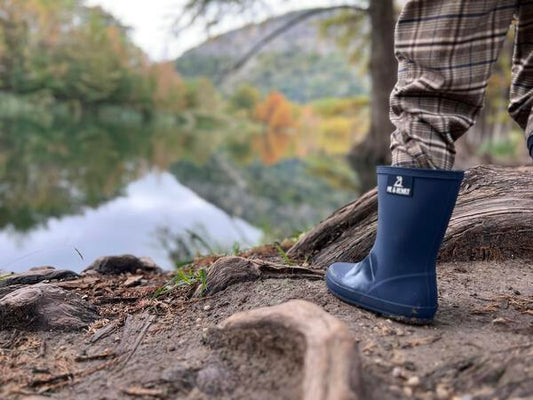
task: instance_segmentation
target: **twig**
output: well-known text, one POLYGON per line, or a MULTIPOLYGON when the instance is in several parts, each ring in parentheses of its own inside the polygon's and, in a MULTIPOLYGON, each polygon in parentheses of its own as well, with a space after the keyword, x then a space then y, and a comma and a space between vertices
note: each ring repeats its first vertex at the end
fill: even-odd
POLYGON ((120 389, 122 392, 131 396, 142 396, 161 397, 165 394, 162 390, 158 389, 153 389, 141 387, 131 387, 127 388, 122 388, 120 389))
POLYGON ((104 352, 96 354, 90 355, 79 355, 74 358, 74 361, 79 362, 83 362, 95 360, 99 360, 117 356, 116 355, 116 353, 108 351, 104 351, 104 352))
POLYGON ((89 340, 90 343, 94 343, 99 340, 109 335, 114 332, 117 328, 119 324, 120 323, 116 321, 112 321, 112 322, 105 326, 97 330, 89 340))
POLYGON ((74 378, 74 374, 70 373, 67 373, 63 374, 55 375, 45 379, 38 379, 33 381, 28 385, 31 387, 41 386, 43 385, 50 384, 54 384, 62 382, 71 380, 74 378))

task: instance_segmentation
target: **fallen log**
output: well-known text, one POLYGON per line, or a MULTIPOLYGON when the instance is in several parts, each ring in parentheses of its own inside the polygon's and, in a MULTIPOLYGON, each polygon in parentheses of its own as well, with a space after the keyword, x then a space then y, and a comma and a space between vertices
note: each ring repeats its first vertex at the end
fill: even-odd
MULTIPOLYGON (((490 166, 478 166, 467 171, 459 193, 459 197, 440 251, 439 260, 450 261, 502 260, 516 258, 529 260, 533 259, 533 166, 510 168, 490 166)), ((298 241, 288 252, 289 257, 296 259, 307 259, 313 268, 324 269, 333 262, 340 261, 356 262, 366 257, 374 242, 377 225, 377 191, 373 189, 358 199, 336 211, 316 226, 298 241)))

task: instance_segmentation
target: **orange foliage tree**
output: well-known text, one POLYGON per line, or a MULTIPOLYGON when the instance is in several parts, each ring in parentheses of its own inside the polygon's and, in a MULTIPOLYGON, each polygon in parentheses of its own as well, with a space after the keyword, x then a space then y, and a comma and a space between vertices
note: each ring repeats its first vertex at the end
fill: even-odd
POLYGON ((291 147, 291 137, 297 122, 293 114, 293 105, 279 92, 273 91, 261 102, 256 106, 254 114, 254 120, 260 123, 263 127, 261 137, 253 144, 265 164, 272 164, 278 162, 282 157, 286 156, 291 147))

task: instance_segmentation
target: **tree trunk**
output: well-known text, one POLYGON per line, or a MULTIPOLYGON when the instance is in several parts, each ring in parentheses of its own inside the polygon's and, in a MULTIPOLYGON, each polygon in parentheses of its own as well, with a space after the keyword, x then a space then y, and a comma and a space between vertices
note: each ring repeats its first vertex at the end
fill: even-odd
POLYGON ((368 10, 371 27, 371 50, 370 61, 371 95, 370 108, 371 122, 369 131, 364 141, 352 148, 347 156, 352 168, 358 173, 362 192, 375 186, 375 165, 390 163, 390 135, 394 128, 389 118, 389 98, 397 78, 397 63, 394 53, 394 29, 395 13, 393 0, 370 0, 368 10))
MULTIPOLYGON (((465 179, 462 184, 457 203, 440 250, 439 259, 445 261, 499 260, 516 258, 533 260, 533 193, 530 189, 533 185, 533 167, 508 168, 489 166, 480 166, 467 171, 465 179)), ((314 268, 326 269, 331 263, 338 261, 356 262, 366 256, 374 243, 377 225, 377 193, 374 189, 357 200, 343 207, 324 220, 302 238, 289 250, 288 255, 294 258, 307 259, 314 268)))

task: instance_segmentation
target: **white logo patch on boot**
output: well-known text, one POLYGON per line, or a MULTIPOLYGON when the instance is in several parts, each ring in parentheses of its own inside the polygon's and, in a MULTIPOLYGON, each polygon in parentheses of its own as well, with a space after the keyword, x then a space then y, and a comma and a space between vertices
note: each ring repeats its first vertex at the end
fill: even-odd
POLYGON ((386 189, 387 193, 404 196, 412 196, 413 178, 409 176, 393 175, 389 175, 386 189))

